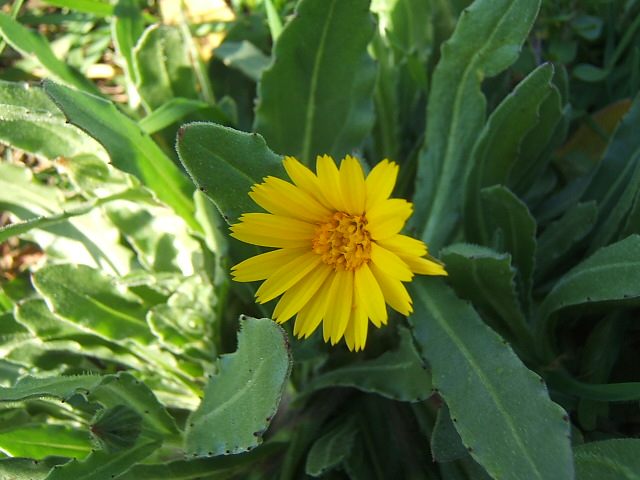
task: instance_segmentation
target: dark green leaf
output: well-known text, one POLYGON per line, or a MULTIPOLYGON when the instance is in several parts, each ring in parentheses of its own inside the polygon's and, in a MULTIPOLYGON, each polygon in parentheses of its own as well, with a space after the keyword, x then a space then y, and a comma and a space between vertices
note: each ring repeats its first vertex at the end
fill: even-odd
POLYGON ((103 449, 110 453, 113 453, 133 447, 142 431, 142 415, 135 410, 125 405, 120 404, 112 407, 102 409, 98 411, 92 422, 90 430, 93 437, 103 449))
POLYGON ((318 477, 339 465, 345 458, 349 457, 358 431, 354 422, 346 421, 332 430, 326 433, 315 442, 311 448, 307 457, 306 469, 306 473, 314 477, 318 477))
POLYGON ((463 444, 459 434, 456 429, 447 405, 444 401, 438 411, 436 422, 431 437, 431 447, 432 457, 434 462, 449 462, 467 456, 469 453, 468 449, 463 444))
POLYGON ((596 442, 580 445, 575 448, 576 480, 640 480, 640 439, 627 439, 615 439, 596 442))
POLYGON ((318 155, 327 154, 339 159, 359 146, 372 125, 372 95, 375 77, 375 67, 367 52, 367 46, 375 30, 369 8, 369 0, 302 0, 298 6, 296 15, 284 28, 274 48, 274 62, 263 74, 259 87, 259 100, 253 129, 263 135, 271 148, 280 153, 294 156, 309 166, 318 155))

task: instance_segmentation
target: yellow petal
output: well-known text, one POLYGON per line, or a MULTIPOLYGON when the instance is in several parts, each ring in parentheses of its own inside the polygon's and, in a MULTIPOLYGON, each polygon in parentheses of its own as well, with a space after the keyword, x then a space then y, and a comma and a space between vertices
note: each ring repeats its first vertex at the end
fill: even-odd
POLYGON ((440 264, 428 259, 424 258, 406 255, 399 255, 402 260, 408 265, 413 273, 425 275, 448 275, 444 267, 440 264))
POLYGON ((372 242, 371 247, 371 263, 375 264, 380 269, 387 275, 398 280, 405 282, 411 281, 413 277, 413 274, 406 263, 397 255, 384 248, 372 242))
POLYGON ((379 245, 397 254, 410 255, 418 257, 421 257, 427 254, 427 247, 423 242, 414 238, 399 234, 382 240, 376 240, 379 245))
POLYGON ((315 235, 316 225, 307 222, 265 213, 249 213, 240 216, 240 222, 231 226, 231 236, 246 243, 267 247, 288 248, 302 247, 308 245, 310 249, 315 235))
POLYGON ((352 215, 364 213, 366 196, 365 185, 365 180, 362 168, 358 160, 351 156, 347 155, 342 162, 339 170, 340 176, 341 190, 344 203, 346 207, 346 212, 352 215))
POLYGON ((348 324, 353 303, 353 271, 339 269, 336 272, 328 294, 329 302, 323 321, 323 333, 325 342, 330 340, 333 346, 341 339, 348 324))
POLYGON ((307 338, 313 333, 321 322, 323 318, 329 303, 329 291, 333 281, 334 276, 333 271, 325 280, 318 290, 316 295, 312 297, 310 301, 303 306, 297 315, 294 327, 294 334, 300 338, 304 337, 307 338))
POLYGON ((286 291, 276 306, 273 313, 272 318, 280 323, 284 323, 300 311, 305 304, 316 294, 326 279, 333 270, 329 265, 321 264, 302 279, 286 291))
POLYGON ((367 228, 371 235, 371 238, 375 240, 384 240, 396 235, 401 231, 412 212, 412 204, 403 199, 389 199, 377 204, 365 213, 368 223, 367 228))
POLYGON ((315 223, 332 214, 330 210, 321 204, 310 194, 304 191, 292 184, 276 177, 267 177, 263 184, 254 185, 251 192, 249 194, 254 201, 268 211, 276 215, 308 221, 315 223))
POLYGON ((282 294, 300 280, 321 263, 321 257, 313 252, 309 252, 287 263, 279 269, 272 275, 263 282, 256 292, 256 296, 259 303, 264 303, 282 294))
POLYGON ((376 327, 380 326, 387 323, 387 311, 383 293, 375 278, 366 263, 354 272, 354 287, 356 304, 356 308, 364 309, 368 318, 370 318, 376 327))
POLYGON ((344 212, 346 208, 342 198, 339 171, 332 158, 327 155, 322 156, 318 156, 316 165, 317 175, 321 192, 324 197, 335 210, 344 212))
POLYGON ((269 277, 285 264, 299 257, 308 251, 307 247, 293 249, 280 249, 257 255, 246 260, 232 267, 232 273, 234 281, 245 282, 263 280, 269 277))
POLYGON ((376 280, 382 291, 386 302, 393 309, 404 315, 408 315, 413 311, 411 298, 404 285, 400 280, 390 277, 381 269, 374 264, 371 265, 371 270, 376 279, 376 280))
POLYGON ((350 351, 358 351, 364 349, 367 337, 369 320, 364 309, 356 307, 352 310, 348 325, 343 336, 350 351))
POLYGON ((319 185, 318 177, 308 168, 302 164, 293 157, 286 157, 283 163, 288 175, 295 184, 302 190, 313 196, 318 201, 324 205, 325 207, 332 208, 323 195, 319 185))
POLYGON ((366 203, 365 207, 367 211, 379 203, 389 198, 395 186, 399 168, 395 162, 390 162, 385 159, 377 164, 370 172, 366 179, 366 203))

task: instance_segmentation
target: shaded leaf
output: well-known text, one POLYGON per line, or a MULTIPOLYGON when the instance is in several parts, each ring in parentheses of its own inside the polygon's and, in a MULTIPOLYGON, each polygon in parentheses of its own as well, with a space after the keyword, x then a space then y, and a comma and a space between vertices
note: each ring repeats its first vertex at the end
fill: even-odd
POLYGON ((306 467, 306 473, 314 477, 318 477, 339 465, 344 460, 349 457, 358 431, 353 421, 346 421, 332 430, 326 433, 315 442, 308 453, 306 467))
POLYGON ((600 441, 576 446, 575 450, 576 470, 576 480, 640 480, 640 439, 628 439, 616 439, 600 441))

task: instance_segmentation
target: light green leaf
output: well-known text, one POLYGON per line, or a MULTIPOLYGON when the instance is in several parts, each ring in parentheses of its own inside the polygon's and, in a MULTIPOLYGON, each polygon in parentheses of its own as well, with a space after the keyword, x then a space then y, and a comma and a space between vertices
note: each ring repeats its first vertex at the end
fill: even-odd
POLYGON ((350 456, 358 431, 353 421, 345 421, 332 430, 320 437, 312 446, 307 456, 306 469, 306 473, 314 477, 319 477, 328 471, 338 466, 345 459, 350 456))
POLYGON ((376 393, 395 400, 415 402, 426 399, 433 394, 430 374, 426 370, 420 357, 413 344, 411 336, 407 329, 401 328, 400 332, 401 341, 397 350, 386 352, 376 359, 351 363, 347 366, 339 368, 315 377, 305 389, 305 394, 322 388, 339 386, 346 387, 353 387, 366 392, 376 393))
POLYGON ((248 451, 260 444, 262 435, 267 428, 276 411, 290 372, 292 360, 287 339, 283 330, 269 319, 257 319, 241 316, 242 327, 238 335, 238 347, 235 353, 222 356, 218 363, 218 373, 208 381, 201 404, 188 418, 185 436, 185 452, 189 455, 220 455, 248 451))
POLYGON ((459 218, 463 184, 460 180, 467 175, 470 153, 484 122, 486 101, 480 90, 482 79, 498 74, 516 60, 522 43, 526 37, 536 16, 540 4, 539 0, 523 2, 518 0, 478 0, 462 11, 453 36, 442 45, 440 61, 434 72, 428 103, 427 124, 425 143, 419 159, 415 198, 416 212, 414 223, 420 230, 420 237, 432 248, 439 248, 446 242, 459 218))
POLYGON ((124 59, 124 68, 129 92, 137 97, 137 93, 132 91, 136 81, 135 77, 136 73, 134 65, 134 47, 143 33, 144 27, 144 22, 142 16, 142 12, 135 0, 118 0, 112 8, 114 16, 112 23, 112 35, 117 51, 124 59))
POLYGON ((56 80, 83 90, 96 94, 100 94, 99 89, 91 82, 65 62, 57 58, 52 50, 48 41, 41 33, 36 30, 31 30, 24 27, 19 22, 0 12, 0 33, 9 44, 17 51, 26 57, 32 57, 56 80))
POLYGON ((304 0, 299 3, 295 17, 285 26, 274 48, 274 62, 264 73, 258 89, 259 97, 254 126, 254 130, 264 136, 270 147, 277 152, 294 156, 307 165, 314 161, 317 155, 327 154, 339 159, 359 146, 372 125, 373 115, 372 97, 376 68, 367 53, 367 46, 373 34, 374 27, 369 8, 369 0, 304 0))
POLYGON ((193 217, 192 187, 186 178, 172 161, 149 136, 144 133, 132 120, 120 113, 112 103, 95 96, 82 92, 45 80, 43 84, 46 92, 62 110, 69 121, 87 132, 101 143, 108 151, 114 166, 139 178, 143 184, 155 192, 158 198, 174 209, 193 229, 198 230, 199 226, 193 217))
POLYGON ((83 265, 60 264, 45 266, 33 275, 33 283, 35 287, 45 299, 54 313, 72 322, 84 330, 95 334, 103 338, 125 344, 133 340, 145 344, 153 342, 153 337, 145 321, 146 309, 134 295, 116 287, 113 278, 98 270, 83 265))
POLYGON ((61 376, 37 378, 38 377, 27 376, 20 378, 16 384, 10 387, 0 387, 0 401, 5 402, 13 402, 31 399, 32 398, 57 398, 65 401, 77 393, 85 393, 91 390, 100 384, 106 378, 95 375, 81 375, 77 376, 61 376))
POLYGON ((143 460, 159 448, 160 442, 141 442, 137 446, 131 449, 116 453, 112 453, 102 450, 95 450, 88 457, 82 461, 73 460, 66 464, 52 470, 45 480, 112 480, 118 476, 118 474, 125 472, 133 465, 143 460))
POLYGON ((575 446, 576 480, 640 480, 640 440, 628 438, 626 439, 616 439, 594 442, 575 446))
POLYGON ((206 103, 200 101, 178 97, 171 99, 140 120, 139 125, 146 133, 152 134, 178 122, 186 116, 192 113, 201 112, 220 124, 228 124, 230 121, 225 113, 219 107, 213 107, 206 103))
POLYGON ((415 303, 415 312, 408 318, 414 327, 414 334, 423 356, 431 367, 434 386, 449 406, 456 428, 472 456, 495 478, 520 478, 548 480, 573 478, 573 462, 569 436, 570 431, 567 416, 561 408, 550 400, 544 384, 539 377, 524 366, 505 341, 484 324, 469 304, 457 298, 439 278, 419 277, 410 286, 415 303))
POLYGON ((44 480, 51 469, 57 465, 61 465, 71 460, 65 457, 47 457, 36 462, 32 458, 10 457, 0 459, 0 478, 5 478, 13 480, 44 480))
POLYGON ((59 7, 80 12, 89 13, 95 16, 104 17, 113 15, 114 11, 114 7, 109 2, 98 0, 45 0, 46 3, 59 7))
POLYGON ((137 89, 143 101, 149 110, 154 110, 175 97, 180 97, 198 100, 197 81, 183 40, 178 28, 159 24, 150 25, 144 33, 134 51, 134 63, 136 71, 137 89))
POLYGON ((220 58, 225 65, 240 70, 248 77, 256 82, 260 80, 262 73, 269 65, 271 61, 264 53, 249 41, 244 40, 240 42, 227 41, 223 43, 215 49, 214 53, 216 57, 220 58))
POLYGON ((194 123, 183 126, 178 135, 177 149, 183 164, 198 188, 214 202, 225 219, 229 223, 236 223, 242 213, 260 210, 258 206, 252 201, 248 194, 252 185, 259 183, 266 177, 271 175, 281 177, 285 175, 280 157, 273 153, 260 135, 245 133, 215 124, 201 123, 194 123))
POLYGON ((556 322, 555 312, 567 307, 602 302, 615 302, 619 305, 637 305, 640 301, 640 235, 633 235, 613 244, 602 248, 564 275, 545 298, 539 309, 537 327, 538 331, 537 338, 546 340, 538 344, 547 359, 553 356, 551 341, 556 322))
POLYGON ((88 431, 68 426, 48 424, 44 423, 16 429, 0 432, 0 451, 15 457, 29 457, 38 459, 52 455, 76 458, 83 458, 91 452, 92 445, 89 439, 88 431))

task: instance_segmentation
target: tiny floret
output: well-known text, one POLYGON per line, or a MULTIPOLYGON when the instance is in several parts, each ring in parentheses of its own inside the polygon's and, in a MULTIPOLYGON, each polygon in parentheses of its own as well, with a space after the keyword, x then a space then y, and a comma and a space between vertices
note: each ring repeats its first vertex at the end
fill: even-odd
POLYGON ((322 324, 324 340, 336 345, 344 336, 348 349, 358 351, 365 347, 370 322, 378 328, 387 323, 387 305, 405 316, 412 312, 412 301, 404 285, 413 279, 414 274, 433 275, 448 275, 442 264, 426 257, 428 249, 423 242, 400 233, 412 211, 412 204, 402 199, 390 198, 398 175, 398 165, 385 159, 375 166, 366 178, 358 160, 350 156, 345 157, 338 168, 330 156, 318 156, 315 173, 292 157, 285 157, 284 166, 291 182, 274 177, 266 177, 262 183, 254 185, 248 195, 268 213, 245 213, 232 228, 232 236, 244 242, 274 249, 243 261, 231 269, 234 280, 242 282, 263 281, 255 296, 260 304, 281 296, 273 312, 273 319, 282 324, 295 316, 294 335, 307 338, 322 324))

